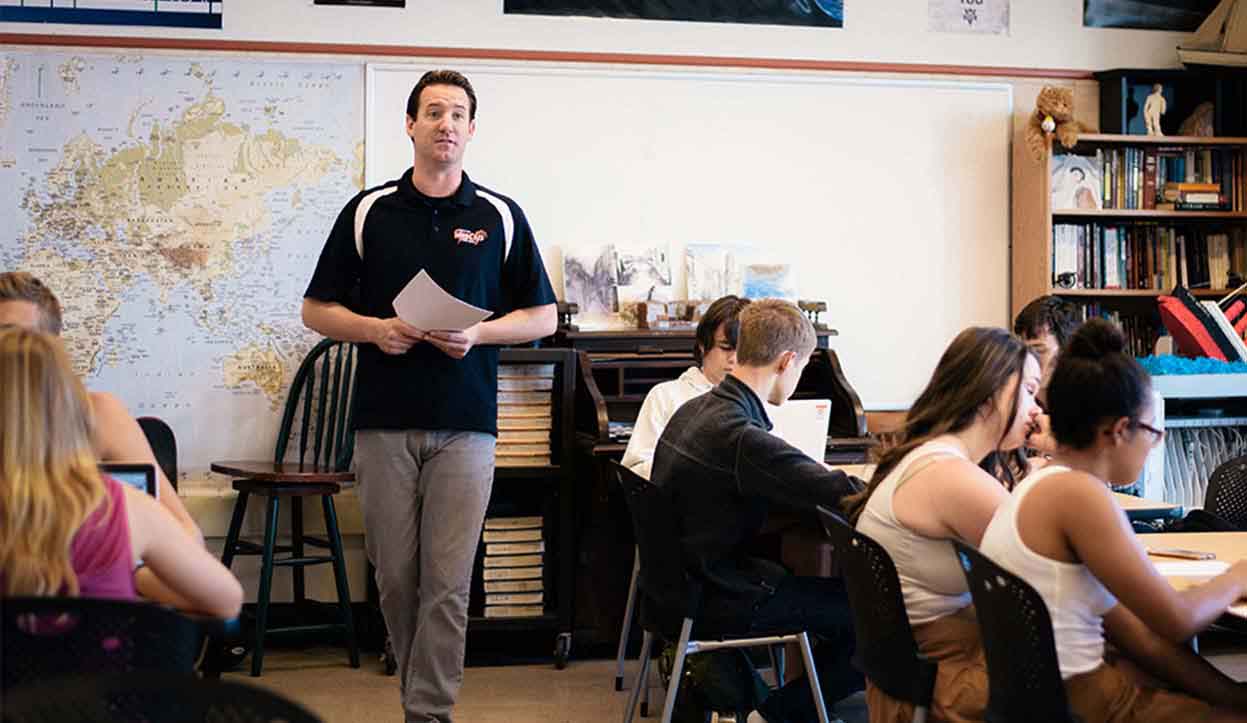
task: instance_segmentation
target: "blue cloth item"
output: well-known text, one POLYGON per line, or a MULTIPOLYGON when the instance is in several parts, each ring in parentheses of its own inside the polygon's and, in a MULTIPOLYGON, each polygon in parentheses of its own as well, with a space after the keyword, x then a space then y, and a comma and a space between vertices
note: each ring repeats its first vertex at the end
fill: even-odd
POLYGON ((1193 358, 1188 358, 1171 355, 1160 355, 1143 357, 1139 358, 1140 365, 1152 375, 1228 374, 1242 374, 1247 373, 1247 362, 1227 362, 1207 357, 1193 358))

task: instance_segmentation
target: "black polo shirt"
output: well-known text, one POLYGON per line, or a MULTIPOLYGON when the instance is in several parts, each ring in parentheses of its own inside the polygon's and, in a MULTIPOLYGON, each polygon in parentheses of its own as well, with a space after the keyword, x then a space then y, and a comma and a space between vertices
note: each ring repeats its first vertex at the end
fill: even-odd
MULTIPOLYGON (((457 192, 446 198, 429 198, 413 187, 410 168, 400 179, 360 193, 343 208, 325 244, 305 297, 339 303, 361 315, 382 318, 395 317, 392 301, 417 272, 424 270, 445 290, 468 303, 494 311, 493 319, 517 309, 553 304, 556 300, 525 215, 513 200, 472 183, 465 172, 457 192)), ((354 425, 357 429, 408 429, 480 431, 496 435, 498 347, 477 345, 461 360, 453 359, 429 343, 421 341, 403 355, 388 355, 372 344, 359 344, 354 425)))

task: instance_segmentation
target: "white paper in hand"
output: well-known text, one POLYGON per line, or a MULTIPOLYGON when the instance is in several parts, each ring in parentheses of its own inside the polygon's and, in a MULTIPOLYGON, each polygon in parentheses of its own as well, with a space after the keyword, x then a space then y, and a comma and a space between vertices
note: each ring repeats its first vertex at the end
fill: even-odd
POLYGON ((493 312, 469 304, 453 296, 440 287, 425 271, 421 270, 404 288, 393 301, 393 308, 400 319, 421 331, 461 331, 489 317, 493 312))

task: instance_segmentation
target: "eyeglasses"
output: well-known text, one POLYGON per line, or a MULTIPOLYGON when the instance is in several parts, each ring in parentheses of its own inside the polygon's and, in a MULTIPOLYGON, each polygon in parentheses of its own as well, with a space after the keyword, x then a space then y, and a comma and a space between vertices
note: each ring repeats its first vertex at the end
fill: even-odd
POLYGON ((1165 437, 1165 431, 1162 429, 1158 429, 1148 424, 1136 420, 1133 425, 1134 427, 1143 429, 1151 433, 1155 437, 1153 444, 1159 443, 1165 437))

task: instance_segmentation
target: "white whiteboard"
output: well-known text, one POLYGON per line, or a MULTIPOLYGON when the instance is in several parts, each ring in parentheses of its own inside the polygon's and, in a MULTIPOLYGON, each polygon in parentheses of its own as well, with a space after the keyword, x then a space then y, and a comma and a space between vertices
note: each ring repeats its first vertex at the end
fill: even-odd
MULTIPOLYGON (((476 136, 467 149, 465 168, 475 181, 516 199, 529 218, 557 293, 562 291, 562 250, 584 244, 670 242, 677 298, 684 293, 683 247, 689 243, 749 244, 775 250, 779 260, 795 264, 798 295, 829 303, 823 319, 841 333, 831 341, 867 410, 907 408, 921 390, 947 342, 967 324, 1007 325, 1012 88, 1004 83, 865 78, 811 72, 641 68, 624 66, 456 61, 452 66, 469 75, 479 98, 476 136)), ((369 187, 397 177, 412 163, 412 150, 403 125, 407 96, 424 70, 448 65, 444 62, 368 65, 365 174, 369 187)))

